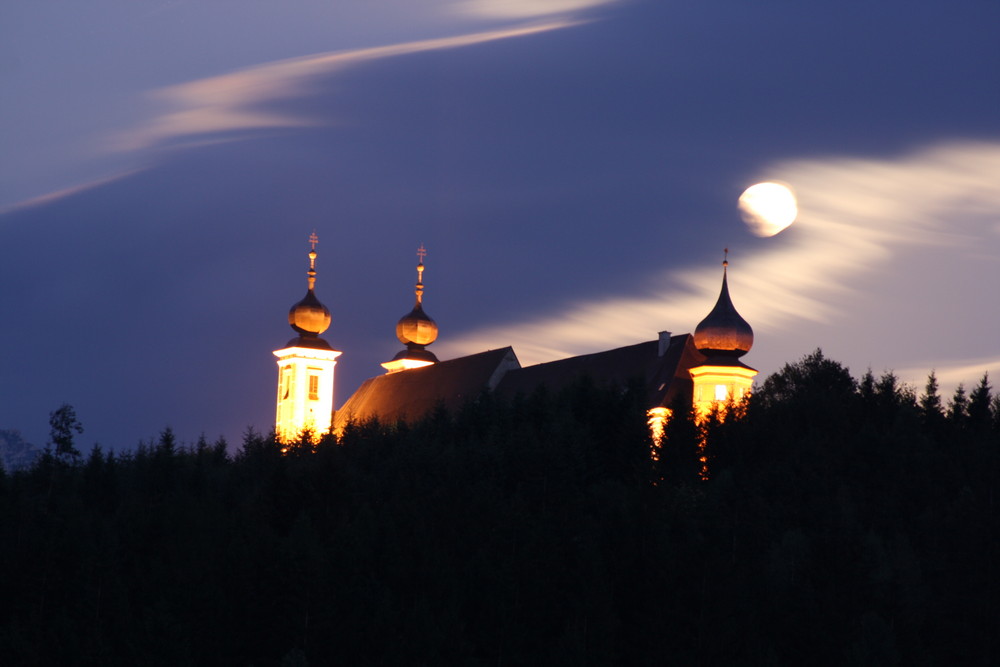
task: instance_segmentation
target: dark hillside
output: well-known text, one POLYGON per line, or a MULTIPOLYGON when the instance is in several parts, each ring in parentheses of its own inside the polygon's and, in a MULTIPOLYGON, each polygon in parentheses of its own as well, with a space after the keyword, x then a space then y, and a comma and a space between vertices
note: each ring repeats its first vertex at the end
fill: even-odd
POLYGON ((179 448, 170 432, 133 454, 74 456, 66 447, 25 471, 0 476, 0 652, 6 665, 342 664, 472 665, 557 664, 989 665, 998 662, 998 521, 994 508, 1000 464, 1000 408, 985 377, 968 395, 941 401, 931 383, 919 399, 892 376, 855 378, 818 352, 768 378, 744 411, 697 428, 678 405, 657 463, 651 462, 641 396, 609 393, 584 383, 558 395, 541 392, 507 401, 487 394, 455 413, 440 410, 418 425, 351 424, 341 439, 296 447, 283 456, 272 439, 249 432, 238 455, 227 456, 225 442, 179 448), (701 481, 698 442, 705 438, 710 479, 701 481))

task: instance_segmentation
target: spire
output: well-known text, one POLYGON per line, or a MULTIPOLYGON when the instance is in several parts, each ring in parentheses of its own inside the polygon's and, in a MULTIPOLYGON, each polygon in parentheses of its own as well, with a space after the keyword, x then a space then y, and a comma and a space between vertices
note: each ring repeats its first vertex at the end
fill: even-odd
POLYGON ((753 343, 753 332, 751 327, 737 312, 730 297, 727 278, 728 258, 728 247, 724 252, 722 287, 717 301, 713 309, 697 327, 694 333, 694 344, 698 350, 711 357, 719 356, 739 358, 749 351, 753 343))
MULTIPOLYGON (((739 359, 751 349, 753 342, 753 332, 750 326, 737 312, 730 297, 728 286, 728 247, 724 251, 722 284, 717 302, 709 314, 698 324, 693 335, 694 346, 706 358, 704 362, 687 369, 693 382, 692 400, 696 413, 696 420, 702 422, 713 414, 724 420, 730 405, 741 402, 751 393, 754 377, 759 373, 739 359)), ((708 474, 707 459, 702 458, 702 478, 706 479, 708 474)))
POLYGON ((281 349, 274 351, 278 367, 278 386, 275 423, 275 433, 279 441, 284 444, 301 441, 308 433, 314 443, 331 428, 334 396, 334 371, 337 357, 342 354, 319 335, 327 330, 331 322, 330 312, 317 298, 314 291, 316 279, 316 266, 318 238, 314 229, 307 240, 311 247, 308 253, 307 294, 291 307, 288 314, 288 323, 298 334, 281 349))
POLYGON ((417 282, 415 286, 415 304, 412 310, 398 321, 396 328, 396 336, 407 348, 401 351, 390 361, 382 364, 390 373, 436 363, 437 359, 433 353, 424 349, 426 345, 433 343, 438 335, 438 328, 435 322, 424 312, 422 302, 424 291, 423 275, 425 268, 423 261, 428 253, 422 244, 418 249, 417 282))
POLYGON ((316 278, 315 263, 317 255, 315 248, 318 243, 318 237, 314 229, 309 238, 311 249, 308 255, 310 262, 309 269, 307 273, 308 279, 308 290, 310 291, 314 290, 316 278))
POLYGON ((418 306, 422 304, 422 299, 424 288, 422 276, 425 268, 422 260, 425 258, 427 253, 425 248, 422 243, 417 251, 418 261, 417 269, 418 279, 415 287, 416 303, 418 306))
POLYGON ((291 307, 289 311, 288 320, 291 327, 303 337, 314 338, 328 329, 331 322, 330 312, 316 297, 314 291, 316 280, 316 271, 315 264, 317 256, 316 247, 319 241, 314 229, 309 238, 310 250, 308 254, 309 266, 307 273, 307 292, 305 297, 291 307))
POLYGON ((423 275, 425 268, 423 260, 428 253, 422 244, 417 252, 418 258, 417 272, 418 278, 415 288, 416 301, 413 310, 398 321, 396 328, 397 337, 400 341, 408 346, 409 350, 418 349, 422 350, 424 346, 431 344, 437 338, 438 330, 436 323, 424 313, 422 303, 424 291, 423 275))

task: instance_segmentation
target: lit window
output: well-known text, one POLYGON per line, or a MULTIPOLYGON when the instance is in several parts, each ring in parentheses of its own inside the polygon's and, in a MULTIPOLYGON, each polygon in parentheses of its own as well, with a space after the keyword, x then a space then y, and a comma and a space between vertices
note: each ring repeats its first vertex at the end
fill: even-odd
POLYGON ((723 401, 727 400, 728 396, 728 391, 726 385, 717 384, 719 385, 715 385, 715 400, 719 401, 723 401))
POLYGON ((282 369, 281 379, 282 378, 281 400, 287 400, 289 397, 290 390, 291 368, 287 366, 282 369))
POLYGON ((309 375, 308 400, 319 400, 319 377, 315 375, 309 375))

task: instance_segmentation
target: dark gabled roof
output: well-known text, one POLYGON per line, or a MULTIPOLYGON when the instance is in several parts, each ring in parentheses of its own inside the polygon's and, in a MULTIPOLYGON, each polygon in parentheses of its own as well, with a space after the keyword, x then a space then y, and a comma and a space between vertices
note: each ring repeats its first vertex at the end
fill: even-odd
POLYGON ((400 420, 411 421, 419 419, 441 405, 450 410, 455 410, 468 400, 474 399, 485 390, 495 388, 501 377, 510 369, 520 367, 512 348, 506 347, 438 363, 428 366, 377 376, 366 380, 335 414, 335 429, 342 428, 348 420, 363 421, 376 417, 385 424, 400 420))
POLYGON ((671 345, 664 357, 663 363, 649 385, 648 403, 650 407, 669 407, 680 395, 687 402, 691 402, 693 395, 693 383, 689 370, 706 362, 706 357, 696 348, 692 334, 682 334, 671 339, 671 345))
POLYGON ((640 382, 646 388, 648 407, 667 406, 679 392, 691 395, 692 382, 687 369, 704 362, 705 357, 695 349, 690 334, 671 336, 669 347, 659 356, 659 341, 650 341, 616 349, 539 364, 509 371, 502 379, 496 390, 499 395, 513 396, 519 393, 528 395, 542 385, 553 391, 558 391, 583 378, 588 378, 600 386, 624 388, 633 380, 640 382))
POLYGON ((450 410, 456 410, 488 388, 502 396, 529 395, 542 385, 552 391, 559 391, 584 378, 589 378, 599 386, 623 389, 634 379, 645 389, 647 407, 668 406, 680 395, 690 401, 693 385, 688 369, 706 363, 707 358, 695 348, 691 334, 673 335, 663 355, 659 355, 660 341, 650 341, 620 348, 521 368, 512 349, 508 347, 441 362, 430 366, 381 375, 366 380, 335 414, 334 429, 341 429, 349 420, 364 421, 376 417, 384 423, 418 420, 440 405, 450 410))

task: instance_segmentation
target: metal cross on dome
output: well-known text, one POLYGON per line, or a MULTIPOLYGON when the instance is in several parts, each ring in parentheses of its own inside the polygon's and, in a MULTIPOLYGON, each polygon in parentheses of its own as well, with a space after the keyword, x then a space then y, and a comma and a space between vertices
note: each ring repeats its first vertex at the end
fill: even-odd
POLYGON ((423 259, 427 256, 427 251, 422 243, 418 249, 417 253, 420 263, 423 263, 423 259))
POLYGON ((309 238, 309 242, 311 245, 311 250, 315 251, 315 248, 318 243, 318 237, 314 229, 309 238))

